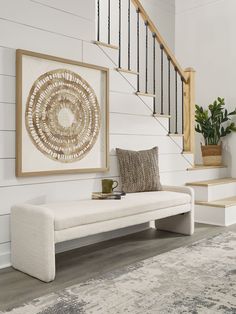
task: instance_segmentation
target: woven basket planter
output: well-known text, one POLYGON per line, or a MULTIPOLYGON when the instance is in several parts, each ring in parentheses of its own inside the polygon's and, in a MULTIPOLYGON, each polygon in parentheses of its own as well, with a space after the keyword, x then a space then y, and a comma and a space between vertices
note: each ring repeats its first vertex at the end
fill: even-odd
POLYGON ((203 164, 206 166, 221 166, 222 164, 222 146, 221 144, 219 145, 201 145, 201 148, 203 160, 203 164))

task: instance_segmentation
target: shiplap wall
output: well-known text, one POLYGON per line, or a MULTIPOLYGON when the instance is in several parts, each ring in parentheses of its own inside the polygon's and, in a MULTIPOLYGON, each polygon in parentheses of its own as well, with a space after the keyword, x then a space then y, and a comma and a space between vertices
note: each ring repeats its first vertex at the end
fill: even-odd
MULTIPOLYGON (((12 205, 23 202, 41 203, 47 201, 70 200, 81 199, 89 197, 92 191, 100 189, 100 181, 103 176, 118 178, 117 162, 115 154, 115 147, 134 149, 150 148, 158 144, 160 151, 160 166, 162 183, 185 183, 188 175, 185 170, 189 165, 181 154, 182 146, 182 138, 171 139, 167 134, 168 119, 153 119, 150 109, 151 105, 150 100, 143 100, 134 95, 136 78, 128 75, 123 77, 114 69, 117 58, 117 51, 104 51, 90 42, 95 39, 95 1, 73 0, 0 0, 0 7, 0 268, 10 264, 10 210, 12 205), (15 52, 18 48, 30 50, 109 67, 111 71, 110 80, 110 144, 111 166, 110 172, 102 175, 98 173, 25 178, 15 178, 15 52)), ((66 245, 62 244, 57 247, 58 251, 139 230, 147 226, 145 225, 85 239, 79 243, 74 241, 66 245)), ((167 11, 159 10, 157 14, 163 15, 167 11)), ((216 176, 212 171, 211 176, 216 176)))

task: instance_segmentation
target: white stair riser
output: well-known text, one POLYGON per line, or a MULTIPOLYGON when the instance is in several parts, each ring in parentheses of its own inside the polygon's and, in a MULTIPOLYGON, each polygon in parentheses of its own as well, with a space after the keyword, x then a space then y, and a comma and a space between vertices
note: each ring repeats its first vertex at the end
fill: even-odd
POLYGON ((209 201, 213 201, 218 199, 222 199, 234 196, 236 195, 236 182, 232 182, 234 183, 230 183, 222 185, 210 186, 209 188, 208 197, 209 201))
POLYGON ((207 180, 211 180, 216 179, 223 178, 228 176, 228 169, 226 168, 215 168, 211 169, 208 169, 192 171, 187 171, 187 177, 185 183, 190 182, 207 180))
POLYGON ((214 207, 202 205, 195 205, 195 222, 208 224, 222 226, 228 226, 236 223, 236 206, 226 207, 228 208, 214 207))
POLYGON ((236 182, 232 182, 234 183, 223 184, 211 186, 192 186, 195 192, 195 200, 198 201, 210 202, 213 201, 226 198, 231 197, 236 195, 236 182))
POLYGON ((208 191, 207 187, 193 186, 189 186, 194 189, 195 195, 195 201, 208 201, 208 191))
POLYGON ((221 178, 225 177, 226 169, 222 168, 221 168, 219 172, 219 169, 207 169, 203 171, 193 171, 195 172, 187 171, 179 171, 171 172, 173 171, 166 172, 164 176, 161 173, 161 181, 163 185, 185 185, 187 181, 188 182, 193 181, 200 181, 206 179, 204 178, 213 179, 221 178))

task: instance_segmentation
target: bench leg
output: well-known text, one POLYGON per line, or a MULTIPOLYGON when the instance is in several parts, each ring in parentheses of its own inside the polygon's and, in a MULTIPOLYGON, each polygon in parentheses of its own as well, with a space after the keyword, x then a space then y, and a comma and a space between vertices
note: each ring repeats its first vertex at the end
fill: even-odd
POLYGON ((188 235, 192 235, 194 232, 194 222, 193 211, 174 216, 169 217, 155 221, 155 225, 156 229, 161 230, 188 235))
POLYGON ((55 279, 55 254, 54 231, 54 219, 51 213, 46 209, 31 205, 25 205, 14 207, 11 212, 11 255, 12 265, 14 268, 32 276, 45 282, 49 282, 55 279))

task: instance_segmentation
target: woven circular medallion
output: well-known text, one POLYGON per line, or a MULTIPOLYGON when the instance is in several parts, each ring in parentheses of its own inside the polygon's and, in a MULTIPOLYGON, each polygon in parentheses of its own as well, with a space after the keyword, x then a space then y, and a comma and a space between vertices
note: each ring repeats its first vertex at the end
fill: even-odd
POLYGON ((27 130, 35 146, 44 154, 50 158, 65 163, 70 163, 82 159, 93 147, 97 139, 100 130, 101 118, 100 108, 95 93, 90 85, 76 73, 65 69, 58 69, 46 73, 39 77, 34 83, 31 89, 27 100, 25 116, 27 130))

